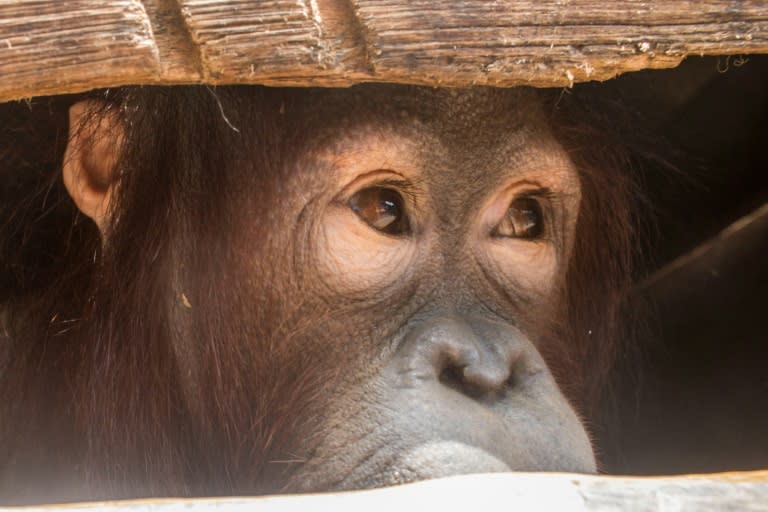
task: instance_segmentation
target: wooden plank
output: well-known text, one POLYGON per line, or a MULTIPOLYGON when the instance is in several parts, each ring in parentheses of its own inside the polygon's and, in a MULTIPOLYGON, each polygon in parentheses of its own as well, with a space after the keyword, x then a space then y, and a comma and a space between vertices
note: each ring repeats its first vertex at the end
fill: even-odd
POLYGON ((689 252, 680 256, 649 276, 635 287, 634 294, 651 294, 655 296, 664 296, 675 293, 681 288, 689 288, 693 282, 704 281, 719 274, 721 268, 725 267, 759 247, 764 246, 768 237, 768 204, 765 204, 728 226, 715 236, 689 252))
POLYGON ((768 510, 768 471, 655 478, 608 477, 570 474, 510 473, 459 476, 381 489, 340 493, 265 497, 180 500, 149 500, 110 502, 19 508, 0 508, 0 512, 87 512, 95 509, 114 512, 285 512, 324 510, 340 512, 415 510, 465 511, 470 510, 494 511, 499 510, 530 511, 555 510, 561 512, 604 511, 673 512, 684 511, 717 512, 731 510, 743 512, 768 510))
POLYGON ((33 94, 48 94, 108 86, 118 83, 146 81, 158 73, 157 49, 145 9, 139 0, 111 0, 103 2, 88 0, 51 1, 47 0, 0 0, 0 100, 29 96, 33 94))
POLYGON ((368 39, 376 58, 376 72, 399 81, 430 81, 440 84, 470 84, 564 86, 580 81, 608 79, 627 71, 675 66, 687 55, 750 53, 768 51, 768 7, 764 1, 738 2, 670 0, 609 2, 586 0, 463 2, 464 9, 451 9, 452 2, 381 0, 358 0, 360 18, 367 28, 368 39))
POLYGON ((675 66, 687 55, 728 55, 768 53, 768 3, 764 0, 629 0, 618 2, 583 0, 258 0, 0 0, 0 102, 33 95, 70 92, 135 83, 261 83, 265 84, 343 86, 366 81, 380 81, 450 86, 481 84, 501 85, 567 86, 579 81, 607 79, 627 71, 675 66))
MULTIPOLYGON (((349 64, 349 60, 359 52, 361 46, 357 40, 349 40, 346 36, 351 26, 351 13, 342 1, 288 0, 264 0, 257 2, 250 0, 181 0, 181 8, 192 38, 199 45, 206 81, 214 83, 260 83, 290 78, 311 81, 323 77, 330 80, 357 70, 356 63, 349 64), (323 4, 323 14, 320 13, 319 4, 323 4)), ((368 75, 358 73, 358 78, 363 79, 368 75)))

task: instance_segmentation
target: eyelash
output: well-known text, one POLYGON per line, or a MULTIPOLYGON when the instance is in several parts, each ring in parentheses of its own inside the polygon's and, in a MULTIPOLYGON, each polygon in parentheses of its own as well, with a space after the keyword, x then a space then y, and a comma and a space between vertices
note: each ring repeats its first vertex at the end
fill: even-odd
POLYGON ((540 187, 534 188, 526 189, 512 198, 513 201, 519 198, 529 198, 538 199, 546 201, 552 201, 557 198, 557 194, 548 187, 540 187))
POLYGON ((409 181, 394 179, 386 179, 384 180, 370 183, 365 186, 358 189, 355 193, 356 193, 365 188, 376 187, 392 189, 401 194, 406 203, 412 211, 417 203, 418 204, 423 194, 415 184, 409 181))

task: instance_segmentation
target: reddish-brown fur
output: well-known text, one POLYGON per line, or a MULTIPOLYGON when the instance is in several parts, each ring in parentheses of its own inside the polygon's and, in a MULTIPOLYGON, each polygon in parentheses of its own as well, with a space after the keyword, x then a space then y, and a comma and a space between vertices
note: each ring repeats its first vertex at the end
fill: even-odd
MULTIPOLYGON (((270 217, 280 215, 279 190, 294 158, 325 134, 311 131, 300 116, 283 116, 301 104, 301 91, 230 88, 129 89, 98 93, 108 109, 118 109, 128 128, 126 150, 121 161, 121 181, 109 243, 103 249, 97 228, 75 209, 57 177, 66 137, 63 107, 69 100, 37 101, 31 112, 17 105, 3 107, 9 121, 0 133, 0 306, 5 313, 5 332, 0 331, 0 503, 113 497, 174 496, 276 492, 284 487, 291 465, 278 463, 292 457, 295 442, 315 410, 332 390, 339 368, 317 365, 323 354, 294 350, 279 341, 314 329, 319 319, 335 317, 318 303, 304 309, 295 303, 296 284, 270 252, 270 217), (233 209, 233 193, 250 193, 261 209, 252 213, 248 236, 243 239, 243 221, 233 209), (174 328, 212 342, 178 357, 170 340, 174 328), (261 281, 242 283, 240 270, 255 263, 261 281), (253 311, 242 298, 257 295, 262 308, 253 311), (197 384, 191 392, 181 375, 191 372, 197 384), (249 317, 247 324, 229 322, 229 318, 249 317), (248 252, 230 250, 248 243, 248 252), (177 307, 168 311, 169 299, 176 299, 177 307), (256 368, 242 361, 260 361, 256 368)), ((540 313, 560 319, 546 358, 567 395, 587 414, 614 356, 621 294, 628 282, 633 257, 632 200, 636 194, 619 155, 602 130, 587 125, 577 100, 565 98, 551 108, 552 124, 580 170, 583 198, 563 310, 540 313)))

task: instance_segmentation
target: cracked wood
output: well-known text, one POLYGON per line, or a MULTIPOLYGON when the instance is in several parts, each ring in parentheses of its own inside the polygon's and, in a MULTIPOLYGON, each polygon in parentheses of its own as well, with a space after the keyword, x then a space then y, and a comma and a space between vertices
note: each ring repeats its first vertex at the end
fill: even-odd
POLYGON ((451 0, 149 0, 0 0, 0 101, 44 94, 64 93, 125 84, 238 83, 338 86, 375 81, 451 86, 479 84, 501 85, 567 86, 579 81, 607 79, 627 71, 675 66, 687 55, 734 55, 768 52, 768 6, 764 0, 637 0, 618 2, 587 0, 469 0, 458 3, 451 0))

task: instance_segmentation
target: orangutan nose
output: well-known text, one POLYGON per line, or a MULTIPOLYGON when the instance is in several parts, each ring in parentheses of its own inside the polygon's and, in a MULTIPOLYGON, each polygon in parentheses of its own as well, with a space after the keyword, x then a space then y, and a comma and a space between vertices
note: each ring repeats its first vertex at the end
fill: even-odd
POLYGON ((481 320, 470 321, 459 318, 444 318, 435 319, 422 325, 413 331, 406 342, 411 348, 409 365, 421 378, 436 379, 444 385, 472 398, 479 398, 486 395, 504 391, 514 384, 515 363, 520 359, 523 351, 523 345, 508 327, 504 328, 492 322, 481 320))

